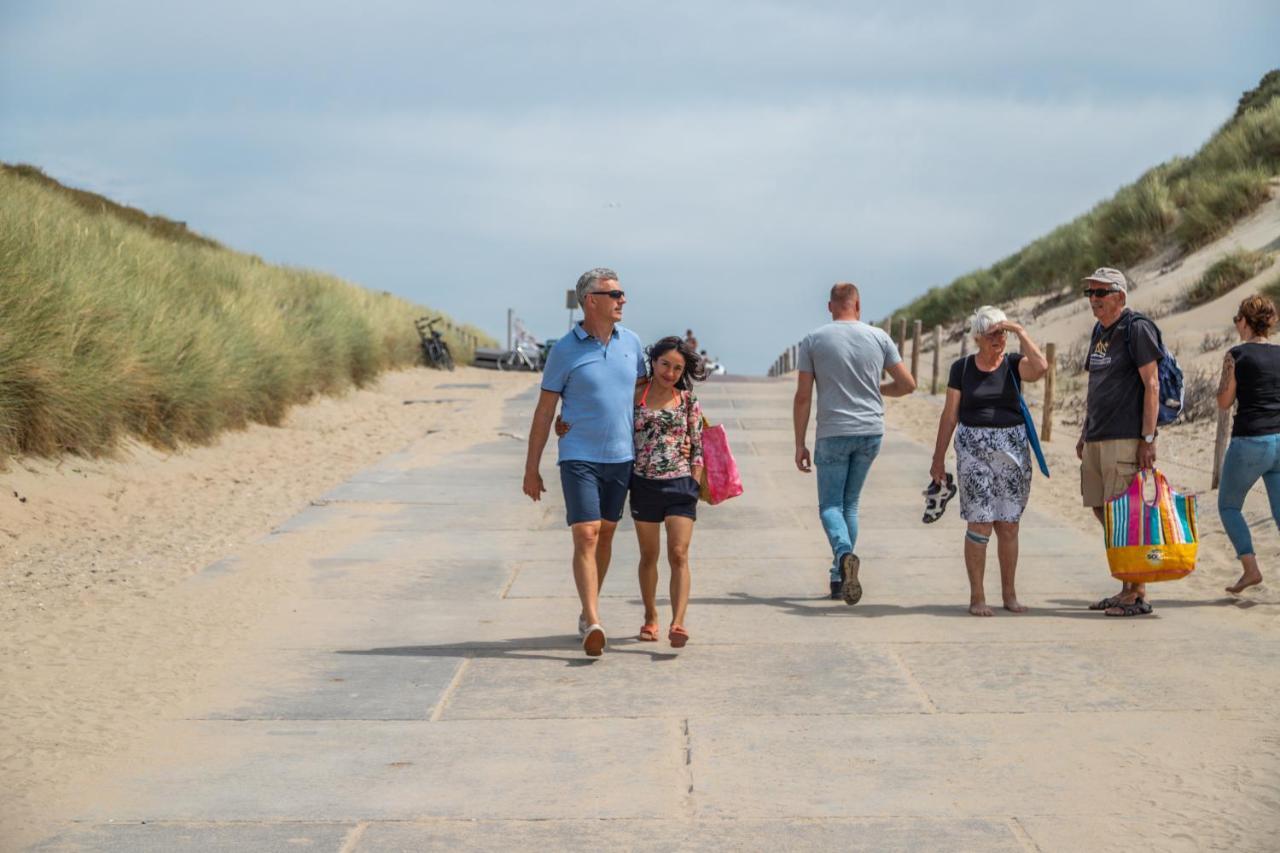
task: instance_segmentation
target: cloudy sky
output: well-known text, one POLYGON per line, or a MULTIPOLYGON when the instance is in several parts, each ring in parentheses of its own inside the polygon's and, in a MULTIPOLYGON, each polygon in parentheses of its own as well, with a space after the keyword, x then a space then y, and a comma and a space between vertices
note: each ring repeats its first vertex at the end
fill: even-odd
POLYGON ((0 1, 0 160, 36 164, 57 178, 182 221, 222 242, 278 262, 317 268, 422 302, 504 336, 506 307, 514 308, 538 336, 557 336, 568 326, 563 294, 589 266, 613 266, 630 294, 626 322, 648 340, 689 327, 733 372, 762 373, 777 352, 823 320, 826 289, 839 278, 860 283, 867 315, 878 317, 925 289, 995 260, 1094 204, 1156 162, 1193 151, 1230 115, 1238 95, 1280 62, 1280 13, 1274 2, 866 3, 712 0, 687 2, 276 2, 272 0, 59 2, 0 1))

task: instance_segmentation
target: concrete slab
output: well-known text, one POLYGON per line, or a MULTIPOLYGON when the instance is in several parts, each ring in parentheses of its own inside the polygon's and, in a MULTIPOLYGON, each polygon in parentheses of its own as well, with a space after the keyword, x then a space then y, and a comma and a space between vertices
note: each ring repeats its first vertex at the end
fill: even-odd
POLYGON ((371 824, 362 835, 354 853, 414 853, 421 851, 551 850, 566 853, 595 853, 599 851, 649 851, 653 853, 737 850, 842 851, 873 853, 919 853, 925 851, 985 850, 1000 853, 1026 853, 1008 825, 1000 820, 964 819, 866 819, 858 820, 743 821, 737 822, 706 820, 493 822, 489 821, 371 824))
POLYGON ((235 720, 426 720, 442 700, 462 663, 460 659, 426 656, 394 656, 378 658, 332 652, 277 651, 263 657, 242 681, 241 699, 197 718, 235 720))
MULTIPOLYGON (((1150 713, 1005 714, 747 718, 690 720, 690 734, 699 817, 946 816, 1008 814, 1085 815, 1094 818, 1112 817, 1123 823, 1138 792, 1175 792, 1182 788, 1181 773, 1193 766, 1201 783, 1235 788, 1234 797, 1257 798, 1275 806, 1280 770, 1271 756, 1254 749, 1257 727, 1269 715, 1252 713, 1150 713), (1044 727, 1054 726, 1056 750, 1042 750, 1044 727), (1210 724, 1219 732, 1213 744, 1196 735, 1210 724), (769 786, 755 784, 767 775, 769 786)), ((1196 804, 1178 802, 1184 814, 1193 810, 1208 818, 1196 804)))
MULTIPOLYGON (((620 717, 670 716, 673 707, 683 716, 782 714, 919 714, 928 710, 894 656, 884 650, 832 643, 819 654, 808 644, 778 644, 767 647, 720 645, 701 647, 696 654, 678 654, 666 644, 621 639, 613 644, 605 666, 569 667, 554 660, 522 660, 507 656, 475 659, 462 677, 445 712, 444 719, 620 717), (540 689, 549 684, 556 685, 553 690, 540 689)), ((581 658, 580 650, 572 648, 552 653, 569 661, 581 658)))
POLYGON ((243 853, 248 850, 257 853, 339 853, 356 829, 356 824, 291 822, 283 823, 149 823, 110 824, 76 828, 31 848, 32 853, 173 853, 243 853))
POLYGON ((441 817, 485 819, 548 819, 581 817, 584 792, 591 792, 590 814, 603 819, 661 817, 679 810, 684 796, 684 737, 679 720, 502 720, 445 722, 189 722, 168 724, 155 734, 166 743, 203 745, 201 752, 151 767, 143 778, 115 790, 112 804, 90 806, 80 818, 89 821, 295 821, 408 820, 441 817))

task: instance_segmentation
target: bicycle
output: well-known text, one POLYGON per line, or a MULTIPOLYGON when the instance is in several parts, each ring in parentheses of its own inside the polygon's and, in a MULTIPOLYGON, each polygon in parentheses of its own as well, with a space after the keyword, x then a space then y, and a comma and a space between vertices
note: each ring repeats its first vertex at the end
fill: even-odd
POLYGON ((445 369, 451 371, 455 370, 455 363, 447 343, 440 332, 434 328, 435 324, 441 321, 442 317, 432 318, 422 317, 415 320, 415 327, 419 333, 424 364, 435 369, 445 369))
POLYGON ((513 350, 506 353, 496 361, 497 368, 501 371, 508 370, 524 370, 534 372, 539 371, 540 354, 536 349, 530 350, 529 346, 523 342, 517 341, 513 350))

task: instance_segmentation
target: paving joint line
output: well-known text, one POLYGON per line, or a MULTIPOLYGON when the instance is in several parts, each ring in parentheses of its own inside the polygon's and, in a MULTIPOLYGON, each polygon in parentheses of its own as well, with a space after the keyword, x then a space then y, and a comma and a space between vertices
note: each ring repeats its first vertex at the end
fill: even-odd
POLYGON ((429 716, 428 721, 434 723, 440 721, 446 707, 459 687, 461 681, 475 656, 471 652, 461 661, 448 685, 441 695, 439 700, 429 716))
POLYGON ((347 835, 338 853, 353 853, 368 828, 369 823, 365 821, 361 821, 355 825, 347 835))
POLYGON ((1012 833, 1026 853, 1042 853, 1041 849, 1022 824, 1017 816, 1008 816, 1007 823, 1012 833))
POLYGON ((928 714, 938 714, 939 710, 927 692, 911 671, 896 649, 891 648, 887 650, 889 656, 895 661, 907 682, 924 706, 928 714))
POLYGON ((514 585, 523 569, 522 564, 516 563, 509 578, 499 594, 499 599, 506 600, 510 591, 514 585))
POLYGON ((694 798, 695 784, 692 764, 693 756, 689 717, 681 719, 681 737, 683 758, 682 771, 682 778, 685 789, 682 798, 685 819, 692 820, 696 818, 696 804, 694 798))

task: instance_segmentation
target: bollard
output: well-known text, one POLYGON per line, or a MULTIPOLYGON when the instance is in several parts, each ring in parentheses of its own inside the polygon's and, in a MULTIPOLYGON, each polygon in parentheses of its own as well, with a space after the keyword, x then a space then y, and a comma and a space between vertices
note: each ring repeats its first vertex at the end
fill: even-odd
POLYGON ((939 391, 939 377, 941 366, 941 337, 942 329, 941 325, 935 325, 933 332, 933 366, 932 373, 931 394, 936 395, 939 391))
POLYGON ((899 330, 897 344, 900 356, 905 358, 906 354, 907 322, 906 317, 899 320, 899 330))
POLYGON ((922 321, 918 319, 913 322, 913 345, 911 357, 911 372, 913 379, 918 379, 919 374, 918 372, 921 341, 922 321))
POLYGON ((1042 422, 1040 439, 1046 443, 1051 440, 1056 372, 1056 345, 1052 342, 1046 344, 1045 354, 1048 365, 1045 381, 1042 422))
POLYGON ((1218 489, 1225 454, 1230 438, 1230 430, 1231 410, 1219 410, 1216 432, 1213 459, 1211 489, 1218 489))

